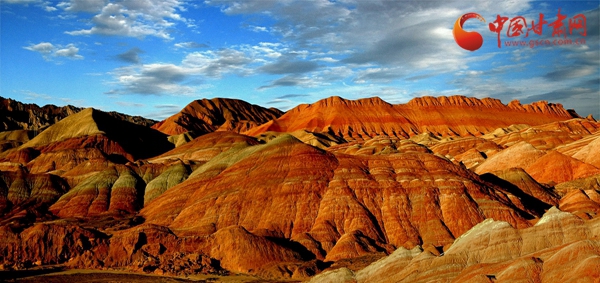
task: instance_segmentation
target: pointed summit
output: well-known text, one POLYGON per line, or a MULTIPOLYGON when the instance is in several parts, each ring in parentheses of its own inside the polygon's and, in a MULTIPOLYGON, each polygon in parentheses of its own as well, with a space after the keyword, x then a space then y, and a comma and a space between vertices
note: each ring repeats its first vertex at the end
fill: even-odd
POLYGON ((158 155, 172 148, 172 144, 168 142, 167 136, 155 130, 116 118, 107 113, 91 108, 87 108, 78 113, 71 115, 49 127, 34 138, 20 147, 23 148, 37 148, 46 147, 45 151, 77 147, 81 148, 92 145, 81 144, 71 146, 65 145, 71 140, 96 136, 100 136, 117 143, 134 158, 146 158, 158 155), (52 149, 47 147, 52 144, 52 149))
POLYGON ((221 98, 195 100, 189 104, 179 112, 152 127, 168 135, 177 135, 191 131, 198 135, 204 134, 216 131, 228 130, 238 132, 245 131, 261 124, 265 123, 282 115, 281 111, 272 108, 268 109, 241 100, 221 98))

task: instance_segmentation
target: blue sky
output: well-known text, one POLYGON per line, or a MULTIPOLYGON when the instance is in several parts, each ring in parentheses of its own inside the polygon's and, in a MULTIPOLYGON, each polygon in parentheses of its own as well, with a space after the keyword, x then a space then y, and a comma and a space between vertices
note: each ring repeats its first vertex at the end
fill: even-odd
POLYGON ((312 1, 272 0, 249 1, 117 0, 0 0, 1 15, 0 70, 0 95, 29 103, 91 107, 161 120, 176 112, 195 99, 219 97, 236 98, 255 104, 287 110, 301 103, 311 103, 334 94, 349 99, 378 96, 391 103, 404 103, 417 96, 461 95, 499 98, 505 103, 517 98, 524 103, 540 100, 560 103, 584 116, 592 113, 597 119, 600 114, 600 78, 599 1, 400 1, 316 0, 312 1), (567 40, 585 39, 585 44, 529 46, 497 46, 497 35, 487 27, 499 15, 511 18, 522 16, 530 23, 538 21, 540 12, 546 21, 541 35, 531 33, 528 37, 507 38, 508 21, 502 31, 501 41, 554 40, 549 24, 556 20, 559 9, 566 16, 567 40), (464 29, 481 33, 485 41, 480 49, 472 52, 460 48, 453 39, 452 28, 458 17, 469 12, 476 12, 485 18, 486 24, 474 19, 466 21, 464 29), (568 22, 578 13, 586 17, 586 36, 576 29, 569 35, 568 22))

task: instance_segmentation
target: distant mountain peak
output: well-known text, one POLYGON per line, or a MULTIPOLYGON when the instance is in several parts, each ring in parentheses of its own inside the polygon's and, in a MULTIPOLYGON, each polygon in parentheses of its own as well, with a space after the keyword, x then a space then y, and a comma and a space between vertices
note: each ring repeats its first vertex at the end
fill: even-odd
POLYGON ((219 98, 196 100, 187 105, 179 112, 153 126, 156 129, 168 135, 176 135, 191 131, 197 134, 203 134, 223 130, 229 130, 239 132, 247 130, 261 124, 265 123, 282 115, 282 112, 274 109, 270 109, 251 104, 242 100, 223 98, 219 98))
POLYGON ((349 139, 372 137, 378 135, 400 136, 404 138, 428 132, 440 136, 478 136, 498 128, 516 124, 536 125, 579 117, 576 113, 564 109, 561 104, 554 104, 543 101, 522 105, 517 100, 506 105, 496 98, 479 98, 456 95, 435 97, 429 96, 415 98, 404 104, 390 104, 378 97, 349 100, 336 96, 323 99, 311 104, 302 104, 290 110, 277 119, 245 132, 250 135, 257 135, 268 131, 291 132, 302 130, 333 133, 338 136, 349 139))

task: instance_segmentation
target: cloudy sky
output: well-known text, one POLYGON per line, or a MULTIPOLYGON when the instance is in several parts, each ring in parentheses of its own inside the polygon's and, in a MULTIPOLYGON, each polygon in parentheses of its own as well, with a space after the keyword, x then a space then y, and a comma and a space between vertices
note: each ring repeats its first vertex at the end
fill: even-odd
POLYGON ((160 120, 176 112, 195 99, 221 97, 242 99, 254 104, 286 110, 301 103, 311 103, 334 94, 349 99, 378 96, 391 103, 405 103, 414 97, 459 95, 499 98, 506 104, 516 98, 525 103, 544 99, 574 109, 581 115, 600 116, 600 78, 599 1, 468 1, 292 0, 260 0, 256 1, 198 0, 0 0, 1 15, 0 70, 0 95, 29 103, 82 106, 139 115, 160 120), (454 42, 452 31, 455 21, 468 11, 480 14, 487 22, 471 19, 465 23, 465 30, 478 32, 484 37, 483 47, 473 52, 464 50, 454 42), (539 22, 541 13, 545 22, 540 33, 508 37, 510 21, 520 16, 526 20, 528 29, 539 22), (498 35, 487 27, 499 16, 508 18, 500 34, 501 48, 498 47, 498 35), (583 27, 569 29, 569 21, 576 23, 584 17, 587 21, 583 27), (565 33, 552 35, 557 23, 562 23, 565 33), (523 41, 526 46, 507 46, 506 41, 523 41), (557 21, 559 13, 565 16, 562 21, 557 21))

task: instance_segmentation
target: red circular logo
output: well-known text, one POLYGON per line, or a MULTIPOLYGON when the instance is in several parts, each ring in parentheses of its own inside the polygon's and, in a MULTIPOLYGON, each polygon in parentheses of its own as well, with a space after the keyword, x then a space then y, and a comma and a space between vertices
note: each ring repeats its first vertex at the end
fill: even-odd
POLYGON ((471 51, 475 51, 481 47, 483 43, 483 37, 478 32, 472 31, 470 32, 463 30, 463 25, 467 20, 472 18, 476 18, 485 23, 485 19, 480 15, 476 13, 468 13, 458 18, 454 25, 453 32, 454 38, 458 45, 464 49, 471 51))

